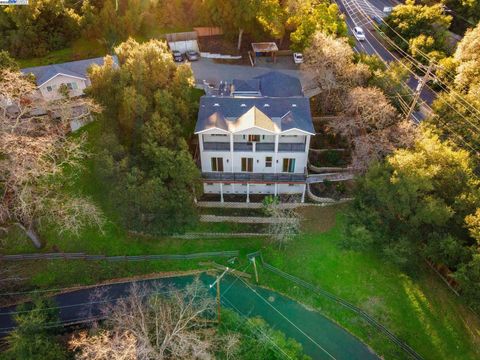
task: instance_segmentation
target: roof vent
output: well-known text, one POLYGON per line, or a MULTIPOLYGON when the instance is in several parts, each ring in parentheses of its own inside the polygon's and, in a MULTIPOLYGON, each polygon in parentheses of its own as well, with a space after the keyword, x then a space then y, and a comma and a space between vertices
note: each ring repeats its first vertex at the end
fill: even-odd
POLYGON ((218 103, 214 103, 213 107, 214 105, 214 107, 218 107, 221 105, 218 103))
POLYGON ((248 106, 247 105, 243 103, 239 106, 244 107, 248 106))
POLYGON ((297 107, 297 104, 292 104, 292 107, 297 107))
POLYGON ((265 105, 264 103, 264 107, 270 107, 270 105, 266 103, 265 105))

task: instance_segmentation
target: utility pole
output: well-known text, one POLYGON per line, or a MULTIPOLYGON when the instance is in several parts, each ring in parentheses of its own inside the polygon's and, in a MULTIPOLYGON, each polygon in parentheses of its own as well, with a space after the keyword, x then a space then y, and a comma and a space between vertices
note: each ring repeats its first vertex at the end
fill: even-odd
POLYGON ((216 279, 214 283, 210 284, 209 288, 211 289, 212 287, 216 285, 216 293, 217 311, 217 318, 219 325, 221 321, 221 310, 220 285, 220 281, 223 277, 230 269, 226 267, 225 271, 220 275, 216 277, 216 279))
POLYGON ((420 80, 418 84, 416 89, 414 98, 408 112, 406 116, 406 120, 409 120, 413 112, 422 92, 423 88, 430 78, 431 71, 433 67, 433 63, 430 61, 429 65, 425 74, 420 80))
POLYGON ((256 281, 257 285, 259 281, 257 268, 256 263, 256 258, 254 257, 253 256, 250 260, 253 262, 255 275, 256 281))

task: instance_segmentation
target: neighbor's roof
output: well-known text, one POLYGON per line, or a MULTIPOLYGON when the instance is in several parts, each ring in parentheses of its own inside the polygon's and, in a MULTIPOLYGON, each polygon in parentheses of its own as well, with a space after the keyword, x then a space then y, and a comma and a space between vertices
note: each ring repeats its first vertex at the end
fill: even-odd
POLYGON ((214 128, 234 133, 254 127, 258 127, 274 133, 281 133, 293 129, 297 129, 312 134, 316 133, 313 127, 311 116, 309 98, 244 98, 203 96, 200 101, 200 105, 195 133, 199 133, 214 128))
POLYGON ((252 43, 252 48, 254 52, 268 52, 277 51, 279 50, 278 47, 275 42, 259 42, 257 43, 252 43))
POLYGON ((282 72, 276 71, 272 71, 259 76, 253 78, 260 81, 260 89, 262 96, 267 97, 293 97, 304 96, 300 80, 296 77, 288 75, 282 72))
MULTIPOLYGON (((61 74, 82 79, 86 79, 87 75, 87 70, 92 64, 103 65, 104 61, 103 57, 82 60, 57 64, 20 69, 23 74, 33 74, 35 77, 37 86, 41 86, 56 76, 61 74)), ((112 56, 116 64, 118 64, 118 59, 116 56, 112 56)))

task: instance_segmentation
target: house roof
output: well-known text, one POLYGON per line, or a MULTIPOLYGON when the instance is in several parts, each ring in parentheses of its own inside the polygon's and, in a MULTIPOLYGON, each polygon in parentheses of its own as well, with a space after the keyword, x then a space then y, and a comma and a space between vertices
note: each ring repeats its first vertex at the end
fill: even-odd
POLYGON ((258 127, 274 133, 279 133, 294 129, 300 130, 311 134, 315 133, 311 117, 309 99, 307 98, 244 98, 203 96, 200 101, 200 105, 195 133, 198 133, 215 128, 230 132, 238 132, 253 127, 258 127))
POLYGON ((254 52, 268 52, 277 51, 279 50, 278 47, 275 42, 258 42, 256 43, 251 43, 252 48, 254 52))
POLYGON ((272 71, 265 74, 258 76, 254 78, 260 82, 260 89, 262 96, 267 97, 293 97, 304 96, 300 80, 296 77, 288 75, 282 72, 276 71, 272 71))
POLYGON ((252 79, 244 80, 234 79, 233 82, 233 91, 236 92, 259 92, 260 90, 260 80, 258 79, 252 79))
MULTIPOLYGON (((95 58, 82 60, 57 64, 27 68, 21 69, 22 73, 27 74, 33 74, 35 77, 37 86, 41 86, 56 76, 61 74, 82 79, 87 79, 87 70, 92 64, 103 65, 104 61, 103 57, 95 58)), ((118 57, 113 56, 115 64, 118 64, 118 57)))

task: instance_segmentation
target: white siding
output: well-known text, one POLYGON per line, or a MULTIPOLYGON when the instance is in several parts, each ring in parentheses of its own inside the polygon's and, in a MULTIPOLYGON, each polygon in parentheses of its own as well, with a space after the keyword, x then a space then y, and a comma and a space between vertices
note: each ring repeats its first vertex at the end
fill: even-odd
POLYGON ((43 97, 47 100, 55 100, 61 98, 61 96, 58 91, 59 87, 63 84, 71 83, 75 83, 78 89, 70 91, 71 96, 79 96, 83 94, 84 90, 87 86, 87 81, 80 79, 62 75, 59 75, 43 84, 39 89, 39 90, 43 97), (52 91, 48 92, 47 87, 51 87, 52 91))

